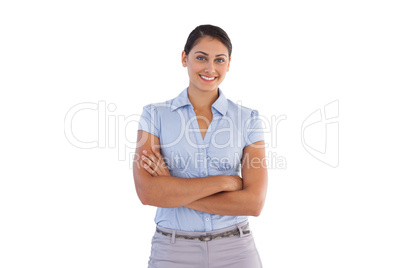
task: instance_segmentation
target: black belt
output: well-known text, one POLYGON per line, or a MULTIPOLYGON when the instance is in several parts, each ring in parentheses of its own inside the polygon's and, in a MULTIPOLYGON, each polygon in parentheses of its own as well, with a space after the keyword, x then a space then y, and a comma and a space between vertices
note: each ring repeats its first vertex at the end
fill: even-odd
MULTIPOLYGON (((212 235, 191 236, 185 235, 175 234, 175 238, 191 240, 206 241, 210 241, 216 239, 231 237, 236 236, 240 236, 240 232, 238 228, 235 229, 230 231, 229 231, 212 235)), ((241 227, 243 235, 244 234, 249 234, 250 230, 248 229, 249 225, 248 222, 247 224, 241 227)), ((172 237, 172 233, 165 232, 156 228, 156 232, 168 237, 172 237)))

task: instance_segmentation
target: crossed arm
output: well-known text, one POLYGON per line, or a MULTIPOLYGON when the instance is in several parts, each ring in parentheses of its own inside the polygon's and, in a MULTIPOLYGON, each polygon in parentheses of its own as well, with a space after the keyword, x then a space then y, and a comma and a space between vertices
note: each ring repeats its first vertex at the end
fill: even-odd
POLYGON ((246 147, 243 152, 242 167, 242 178, 236 176, 222 175, 189 179, 170 176, 170 174, 157 148, 160 143, 157 137, 144 131, 139 131, 138 136, 138 146, 136 151, 133 168, 134 180, 138 196, 143 204, 161 207, 174 207, 185 206, 189 208, 213 214, 232 216, 257 216, 260 214, 264 204, 268 182, 266 166, 264 161, 265 157, 265 153, 264 146, 255 146, 258 145, 264 145, 263 141, 257 142, 246 147))

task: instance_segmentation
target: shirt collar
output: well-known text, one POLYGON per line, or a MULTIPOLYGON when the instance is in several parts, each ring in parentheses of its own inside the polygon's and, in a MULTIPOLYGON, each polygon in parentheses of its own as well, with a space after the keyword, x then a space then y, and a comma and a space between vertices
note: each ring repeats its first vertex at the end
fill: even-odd
MULTIPOLYGON (((186 88, 175 98, 173 99, 172 104, 171 110, 173 111, 177 109, 188 105, 192 106, 191 102, 189 101, 187 92, 188 88, 186 88)), ((224 95, 220 88, 218 88, 219 97, 218 98, 212 105, 215 109, 223 115, 225 115, 228 109, 228 101, 224 95)))
POLYGON ((223 115, 226 115, 228 108, 228 101, 224 95, 220 88, 218 88, 219 97, 218 98, 213 104, 212 107, 213 107, 219 112, 223 115))
POLYGON ((172 104, 171 111, 173 111, 184 106, 190 105, 190 106, 192 105, 188 98, 187 91, 188 88, 187 88, 183 90, 177 97, 173 99, 172 104))

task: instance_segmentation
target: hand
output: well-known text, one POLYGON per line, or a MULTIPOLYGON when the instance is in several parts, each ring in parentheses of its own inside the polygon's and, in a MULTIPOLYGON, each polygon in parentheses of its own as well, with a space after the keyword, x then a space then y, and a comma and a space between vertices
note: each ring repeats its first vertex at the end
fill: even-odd
POLYGON ((152 152, 149 152, 145 150, 144 149, 143 154, 141 157, 142 160, 141 163, 145 170, 150 174, 155 177, 156 176, 171 176, 169 170, 166 165, 162 156, 159 151, 159 149, 154 146, 151 147, 152 152))
POLYGON ((231 175, 233 176, 228 176, 230 180, 229 187, 228 191, 235 191, 242 190, 243 188, 243 182, 242 178, 236 175, 231 175))

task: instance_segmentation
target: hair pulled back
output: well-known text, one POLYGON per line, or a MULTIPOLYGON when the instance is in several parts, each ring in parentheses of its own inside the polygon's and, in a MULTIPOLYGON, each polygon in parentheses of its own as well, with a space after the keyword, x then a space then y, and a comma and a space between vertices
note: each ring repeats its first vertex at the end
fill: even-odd
POLYGON ((198 42, 201 38, 208 36, 214 39, 218 40, 226 46, 229 52, 229 57, 231 56, 232 50, 232 44, 230 39, 226 32, 224 30, 217 26, 206 24, 207 25, 202 25, 198 26, 192 31, 188 37, 187 41, 184 48, 186 55, 188 55, 191 50, 198 42))

